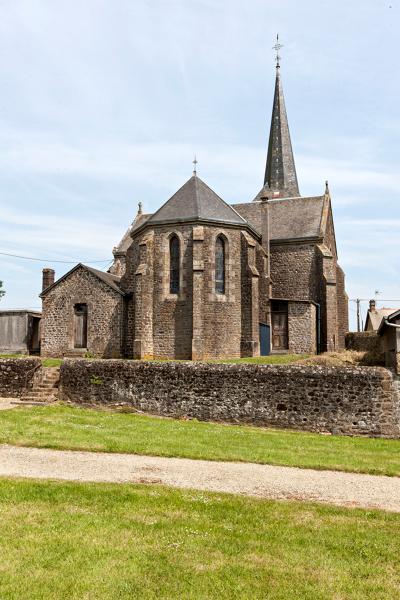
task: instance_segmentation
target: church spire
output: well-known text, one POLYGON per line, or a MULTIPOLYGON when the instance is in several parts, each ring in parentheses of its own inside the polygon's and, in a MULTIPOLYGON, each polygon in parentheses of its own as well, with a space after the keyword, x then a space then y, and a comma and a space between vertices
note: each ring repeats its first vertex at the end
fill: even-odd
POLYGON ((274 48, 276 51, 276 79, 269 142, 264 184, 264 188, 271 193, 271 197, 300 197, 299 191, 291 141, 280 74, 280 60, 279 51, 282 46, 279 42, 279 36, 277 36, 277 42, 274 48))

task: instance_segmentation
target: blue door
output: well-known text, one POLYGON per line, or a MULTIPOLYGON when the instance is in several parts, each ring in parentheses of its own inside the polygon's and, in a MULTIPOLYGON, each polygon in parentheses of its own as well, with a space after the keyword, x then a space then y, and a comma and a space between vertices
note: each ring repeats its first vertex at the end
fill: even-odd
POLYGON ((260 355, 262 356, 266 356, 270 354, 270 328, 268 325, 260 323, 259 329, 260 331, 260 355))

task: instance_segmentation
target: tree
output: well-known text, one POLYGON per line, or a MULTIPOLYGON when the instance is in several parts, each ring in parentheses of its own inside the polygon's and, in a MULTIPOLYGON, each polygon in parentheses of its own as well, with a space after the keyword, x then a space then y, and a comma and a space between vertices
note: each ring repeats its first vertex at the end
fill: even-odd
POLYGON ((5 294, 6 293, 4 289, 3 288, 3 283, 4 282, 0 281, 0 301, 1 299, 5 294))

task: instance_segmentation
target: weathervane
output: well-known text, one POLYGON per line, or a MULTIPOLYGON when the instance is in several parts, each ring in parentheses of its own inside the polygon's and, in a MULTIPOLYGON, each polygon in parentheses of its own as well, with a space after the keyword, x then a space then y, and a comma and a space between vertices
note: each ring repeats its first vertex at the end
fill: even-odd
POLYGON ((279 43, 279 34, 278 32, 276 39, 276 43, 273 47, 273 48, 276 52, 276 59, 275 57, 276 63, 276 67, 279 68, 280 68, 280 60, 281 58, 279 54, 279 50, 283 47, 283 45, 279 43))
POLYGON ((194 160, 192 161, 194 166, 193 171, 193 175, 196 176, 197 174, 197 167, 196 169, 198 162, 196 158, 196 154, 194 157, 194 160))

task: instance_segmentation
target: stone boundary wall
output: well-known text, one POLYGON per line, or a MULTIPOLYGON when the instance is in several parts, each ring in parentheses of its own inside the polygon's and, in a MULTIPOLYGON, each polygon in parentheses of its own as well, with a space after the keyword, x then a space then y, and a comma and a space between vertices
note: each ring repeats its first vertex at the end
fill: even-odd
POLYGON ((378 367, 363 367, 329 368, 320 366, 186 363, 166 363, 114 360, 72 360, 62 363, 59 396, 62 400, 84 404, 119 405, 161 416, 247 424, 333 433, 390 437, 400 437, 400 394, 397 380, 389 370, 378 367))
POLYGON ((36 358, 16 358, 14 359, 0 359, 0 397, 8 397, 13 398, 21 397, 26 391, 31 389, 33 385, 33 381, 36 371, 41 368, 42 364, 40 359, 36 358))
POLYGON ((364 332, 350 332, 346 334, 346 349, 350 350, 359 351, 373 352, 378 354, 383 353, 382 342, 376 331, 366 331, 364 332))

